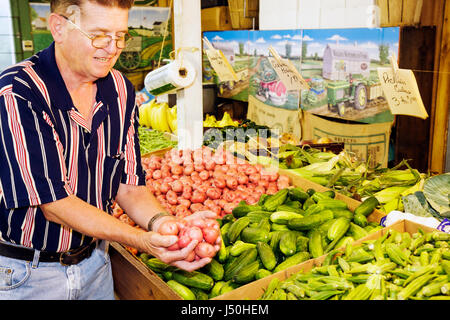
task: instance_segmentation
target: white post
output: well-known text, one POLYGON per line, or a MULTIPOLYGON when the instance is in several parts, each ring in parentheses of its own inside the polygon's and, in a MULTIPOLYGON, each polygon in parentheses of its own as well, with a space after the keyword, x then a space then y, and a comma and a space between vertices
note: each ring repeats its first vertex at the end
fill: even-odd
POLYGON ((177 124, 178 146, 179 150, 188 149, 196 149, 201 147, 203 142, 203 98, 202 75, 202 54, 201 31, 201 0, 174 0, 174 24, 175 52, 182 54, 184 59, 188 60, 193 66, 196 71, 196 77, 192 85, 185 89, 177 91, 177 124))

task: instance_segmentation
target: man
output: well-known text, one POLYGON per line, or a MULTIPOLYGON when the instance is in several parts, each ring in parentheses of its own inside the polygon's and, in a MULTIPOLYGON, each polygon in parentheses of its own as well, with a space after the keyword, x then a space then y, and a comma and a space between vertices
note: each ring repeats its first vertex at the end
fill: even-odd
MULTIPOLYGON (((114 299, 110 261, 107 252, 107 241, 115 241, 153 255, 168 263, 189 271, 197 269, 210 262, 210 257, 192 262, 183 261, 196 246, 196 240, 184 249, 173 251, 165 249, 177 241, 177 236, 164 236, 156 232, 163 221, 176 218, 162 213, 163 209, 145 186, 145 175, 140 162, 138 132, 138 110, 132 85, 121 73, 112 69, 126 43, 129 10, 134 0, 52 0, 48 22, 54 41, 50 47, 4 71, 0 77, 0 202, 0 299, 114 299), (142 229, 132 227, 111 216, 114 200, 142 229)), ((197 214, 204 218, 215 218, 213 212, 202 212, 197 214)))

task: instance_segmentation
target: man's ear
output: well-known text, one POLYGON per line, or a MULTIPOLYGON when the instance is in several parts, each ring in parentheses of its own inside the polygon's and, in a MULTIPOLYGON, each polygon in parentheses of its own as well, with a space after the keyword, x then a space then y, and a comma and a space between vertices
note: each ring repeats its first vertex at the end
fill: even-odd
POLYGON ((65 28, 65 24, 66 22, 64 18, 59 15, 55 13, 51 13, 48 18, 48 22, 49 28, 53 37, 54 41, 57 43, 61 42, 64 38, 65 28))

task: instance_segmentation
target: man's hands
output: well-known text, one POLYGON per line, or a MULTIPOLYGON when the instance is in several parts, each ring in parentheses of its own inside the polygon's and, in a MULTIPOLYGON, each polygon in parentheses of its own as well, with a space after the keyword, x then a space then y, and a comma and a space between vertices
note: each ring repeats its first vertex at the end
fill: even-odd
POLYGON ((216 220, 217 216, 214 212, 208 211, 200 211, 181 219, 174 216, 164 216, 156 220, 153 226, 153 230, 144 234, 144 251, 158 258, 163 262, 177 267, 190 272, 200 268, 211 262, 212 257, 198 257, 194 259, 197 245, 204 240, 199 238, 193 239, 184 247, 178 246, 179 236, 174 234, 166 235, 162 234, 163 229, 165 229, 166 222, 171 221, 177 224, 180 231, 192 224, 199 225, 211 225, 217 224, 218 235, 217 239, 211 244, 214 251, 213 255, 219 251, 221 243, 220 231, 216 220))

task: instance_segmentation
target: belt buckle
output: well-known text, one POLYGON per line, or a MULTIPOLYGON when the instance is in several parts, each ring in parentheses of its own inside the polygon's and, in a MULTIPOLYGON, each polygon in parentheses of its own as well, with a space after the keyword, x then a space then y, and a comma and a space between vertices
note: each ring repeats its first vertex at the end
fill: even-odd
POLYGON ((82 248, 77 252, 75 251, 81 248, 73 249, 60 253, 59 257, 59 261, 62 266, 67 266, 79 263, 81 260, 75 263, 69 264, 63 262, 64 258, 67 257, 71 257, 72 253, 75 253, 75 256, 81 255, 84 252, 89 249, 90 245, 92 245, 92 243, 82 248))

